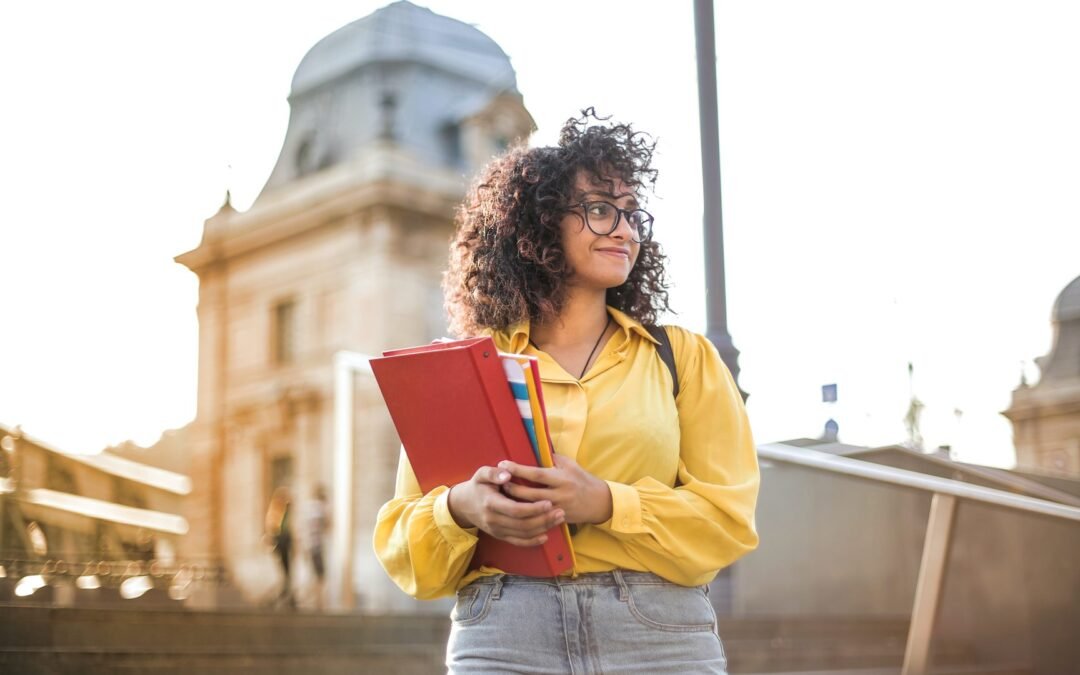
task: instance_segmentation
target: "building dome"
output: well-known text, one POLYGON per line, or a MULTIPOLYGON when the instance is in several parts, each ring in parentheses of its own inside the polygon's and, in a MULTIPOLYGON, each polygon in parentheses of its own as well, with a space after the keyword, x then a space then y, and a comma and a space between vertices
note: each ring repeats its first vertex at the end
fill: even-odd
POLYGON ((400 0, 341 28, 316 43, 303 58, 294 75, 292 83, 293 96, 330 82, 366 65, 376 63, 420 63, 453 73, 502 91, 516 91, 516 77, 507 55, 493 40, 474 27, 452 18, 440 15, 405 0, 400 0))
POLYGON ((484 160, 489 145, 497 151, 510 140, 527 136, 533 121, 524 108, 509 58, 494 41, 474 27, 403 0, 380 9, 329 34, 310 49, 296 69, 289 98, 290 119, 279 158, 258 199, 310 176, 368 155, 373 144, 399 149, 426 165, 464 173, 472 169, 473 160, 484 160), (509 113, 481 122, 481 131, 468 126, 499 100, 509 113))
POLYGON ((1080 277, 1079 276, 1067 285, 1059 295, 1054 305, 1052 320, 1059 323, 1072 321, 1080 319, 1080 277))
POLYGON ((1053 324, 1053 345, 1049 354, 1036 360, 1042 372, 1040 383, 1065 381, 1074 382, 1080 381, 1080 276, 1069 283, 1059 295, 1054 305, 1052 320, 1053 324))

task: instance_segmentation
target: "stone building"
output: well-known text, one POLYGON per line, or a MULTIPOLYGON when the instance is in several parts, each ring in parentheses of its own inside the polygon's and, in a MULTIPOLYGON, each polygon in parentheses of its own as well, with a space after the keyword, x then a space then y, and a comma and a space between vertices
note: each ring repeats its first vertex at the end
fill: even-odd
MULTIPOLYGON (((190 429, 193 489, 187 555, 220 558, 250 601, 266 596, 278 582, 275 564, 262 537, 263 516, 272 490, 287 485, 301 506, 294 521, 302 529, 303 501, 317 484, 333 487, 333 355, 343 350, 372 355, 388 348, 421 343, 446 333, 440 286, 455 209, 476 169, 498 152, 529 135, 535 124, 523 105, 509 59, 496 43, 473 27, 402 0, 323 37, 303 58, 292 79, 290 120, 277 164, 250 210, 238 213, 227 201, 206 223, 200 246, 175 258, 199 276, 199 373, 197 417, 190 429)), ((359 609, 383 609, 411 601, 390 586, 371 554, 371 533, 377 509, 392 493, 399 444, 373 381, 360 376, 354 381, 354 469, 351 511, 355 518, 352 576, 359 609)))
POLYGON ((0 425, 0 601, 53 602, 62 605, 98 605, 120 600, 118 585, 129 576, 145 576, 153 560, 153 591, 148 598, 167 599, 166 588, 176 579, 176 549, 190 527, 181 513, 191 486, 188 477, 104 452, 96 455, 71 454, 16 429, 0 425), (20 593, 19 581, 37 578, 42 585, 20 593), (93 588, 76 586, 78 577, 93 578, 93 588))
POLYGON ((1080 276, 1065 287, 1054 304, 1052 316, 1054 332, 1053 345, 1048 355, 1035 359, 1042 373, 1037 384, 1030 386, 1024 382, 1014 391, 1010 407, 1003 413, 1013 424, 1018 468, 1080 477, 1080 276))

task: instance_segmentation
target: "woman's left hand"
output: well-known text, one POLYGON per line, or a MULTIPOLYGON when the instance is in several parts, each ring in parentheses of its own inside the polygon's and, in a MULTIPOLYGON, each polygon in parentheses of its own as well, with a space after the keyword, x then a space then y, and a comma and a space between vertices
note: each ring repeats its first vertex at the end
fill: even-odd
POLYGON ((573 524, 580 523, 596 524, 605 522, 612 517, 612 497, 607 483, 582 468, 572 459, 559 455, 554 455, 555 468, 542 468, 523 465, 507 460, 499 463, 499 468, 506 470, 514 476, 537 484, 541 487, 530 487, 508 482, 503 487, 504 492, 515 499, 531 502, 549 500, 554 506, 563 510, 565 514, 565 522, 573 524))

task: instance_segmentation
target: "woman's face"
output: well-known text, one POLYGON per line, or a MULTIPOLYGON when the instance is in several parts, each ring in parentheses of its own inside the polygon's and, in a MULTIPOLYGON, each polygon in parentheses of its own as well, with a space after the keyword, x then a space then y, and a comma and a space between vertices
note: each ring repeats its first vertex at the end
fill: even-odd
MULTIPOLYGON (((630 223, 620 215, 618 224, 614 231, 606 235, 597 235, 586 226, 584 206, 573 206, 560 221, 563 248, 572 273, 567 281, 570 286, 603 290, 619 286, 625 282, 639 254, 640 244, 632 240, 630 223)), ((630 210, 638 208, 638 203, 635 193, 618 178, 613 178, 610 185, 606 183, 593 183, 583 171, 577 177, 574 196, 570 203, 605 201, 621 209, 630 210)), ((594 213, 594 220, 600 220, 599 215, 594 213)))

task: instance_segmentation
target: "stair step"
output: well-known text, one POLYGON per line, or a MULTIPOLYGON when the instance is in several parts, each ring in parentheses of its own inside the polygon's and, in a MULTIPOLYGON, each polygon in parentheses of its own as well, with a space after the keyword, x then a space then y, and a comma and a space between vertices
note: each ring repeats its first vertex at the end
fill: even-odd
MULTIPOLYGON (((444 650, 451 623, 445 615, 334 615, 240 611, 203 611, 146 608, 114 609, 27 606, 0 603, 0 673, 165 673, 245 673, 299 675, 371 672, 399 675, 444 671, 444 650)), ((894 618, 842 617, 749 617, 720 619, 719 626, 732 672, 812 675, 828 672, 844 675, 895 675, 903 662, 908 623, 894 618)), ((964 675, 982 673, 997 675, 1031 675, 1025 668, 972 669, 973 655, 962 645, 934 645, 934 675, 964 675)))
POLYGON ((362 653, 351 655, 335 655, 255 654, 251 653, 194 655, 184 654, 60 652, 30 653, 0 652, 0 672, 24 675, 53 675, 57 673, 78 673, 82 675, 105 675, 152 672, 156 675, 188 675, 196 672, 202 675, 304 675, 314 673, 322 675, 351 675, 358 672, 368 672, 389 675, 411 675, 445 671, 444 656, 441 650, 438 654, 362 653))
POLYGON ((742 670, 739 671, 739 675, 901 675, 901 667, 885 667, 883 668, 856 668, 821 670, 802 670, 780 671, 761 671, 753 672, 742 670))
MULTIPOLYGON (((941 668, 935 667, 929 670, 930 675, 1034 675, 1030 667, 1021 665, 977 666, 968 665, 941 668)), ((816 670, 762 671, 750 671, 740 670, 738 675, 900 675, 902 671, 901 667, 867 668, 816 670)))

